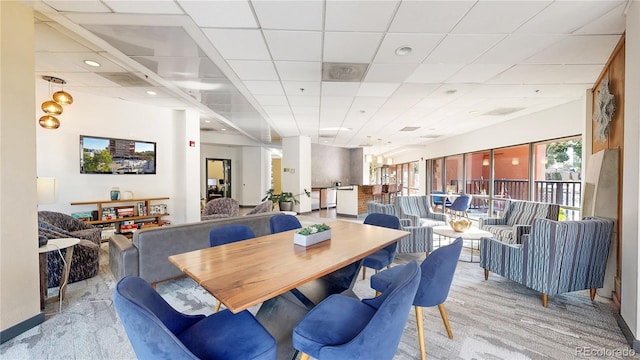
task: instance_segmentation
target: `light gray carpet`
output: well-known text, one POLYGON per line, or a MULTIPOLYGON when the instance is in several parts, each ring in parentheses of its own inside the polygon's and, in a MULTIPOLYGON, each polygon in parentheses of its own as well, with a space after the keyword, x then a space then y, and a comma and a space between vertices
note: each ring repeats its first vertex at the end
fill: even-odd
MULTIPOLYGON (((492 274, 489 281, 484 281, 483 272, 476 263, 459 262, 450 295, 445 304, 455 339, 448 339, 437 308, 426 308, 424 312, 427 353, 428 359, 478 359, 497 360, 530 359, 625 358, 618 353, 628 350, 628 346, 614 318, 614 308, 610 301, 597 297, 595 302, 589 301, 588 290, 552 297, 546 309, 541 306, 539 294, 524 287, 492 274), (590 348, 597 356, 582 356, 577 351, 581 348, 590 348)), ((108 248, 106 242, 102 247, 100 272, 96 277, 70 285, 60 314, 56 304, 49 304, 46 309, 47 319, 44 323, 1 345, 0 359, 134 359, 135 355, 113 308, 111 296, 115 281, 108 267, 108 248)), ((183 312, 210 314, 215 304, 214 298, 187 277, 158 285, 158 290, 172 306, 183 312)), ((395 359, 419 359, 415 315, 412 309, 395 359)), ((361 297, 372 297, 368 279, 358 281, 355 291, 361 297)), ((397 263, 403 263, 415 259, 422 262, 424 255, 398 254, 397 263)))

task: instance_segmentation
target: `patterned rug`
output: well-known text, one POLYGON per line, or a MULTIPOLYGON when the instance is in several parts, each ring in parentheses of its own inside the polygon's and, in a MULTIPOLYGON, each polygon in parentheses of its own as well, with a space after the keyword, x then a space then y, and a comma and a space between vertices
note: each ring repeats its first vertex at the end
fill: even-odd
MULTIPOLYGON (((437 307, 424 309, 427 355, 429 359, 479 359, 496 360, 531 359, 628 358, 629 348, 614 318, 614 307, 609 300, 597 297, 595 302, 589 301, 588 290, 551 297, 548 308, 542 308, 539 294, 520 285, 492 274, 487 282, 477 263, 459 262, 451 291, 445 304, 454 336, 453 340, 448 338, 437 307)), ((116 316, 111 297, 115 281, 108 267, 108 245, 104 243, 101 250, 101 264, 98 276, 69 286, 62 310, 58 313, 58 304, 47 304, 45 322, 0 346, 0 359, 134 359, 135 355, 122 326, 116 316)), ((159 284, 157 289, 170 304, 180 311, 195 314, 200 313, 211 314, 216 300, 189 278, 182 278, 159 284)), ((411 310, 395 359, 419 359, 415 312, 411 310)), ((354 291, 361 297, 373 297, 368 278, 358 281, 354 291)), ((425 255, 399 254, 395 262, 404 263, 413 260, 422 261, 425 255)))

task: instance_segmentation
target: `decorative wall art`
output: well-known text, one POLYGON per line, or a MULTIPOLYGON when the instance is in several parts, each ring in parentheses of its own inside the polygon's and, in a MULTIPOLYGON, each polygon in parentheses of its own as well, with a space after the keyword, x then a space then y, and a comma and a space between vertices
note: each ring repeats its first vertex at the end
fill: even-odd
POLYGON ((597 96, 596 103, 596 108, 594 109, 593 120, 596 122, 595 137, 598 141, 605 143, 609 134, 610 124, 616 108, 615 99, 614 95, 609 92, 609 78, 604 78, 601 83, 600 89, 597 96))

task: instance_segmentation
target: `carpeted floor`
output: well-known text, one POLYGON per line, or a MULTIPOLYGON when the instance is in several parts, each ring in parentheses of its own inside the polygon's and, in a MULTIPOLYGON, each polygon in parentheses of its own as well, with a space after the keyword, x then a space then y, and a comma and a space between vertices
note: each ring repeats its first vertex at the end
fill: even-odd
MULTIPOLYGON (((629 348, 614 318, 614 307, 609 300, 598 297, 592 303, 586 291, 550 297, 548 309, 542 308, 539 293, 492 274, 487 282, 477 263, 459 262, 451 291, 445 304, 455 339, 448 338, 436 307, 424 309, 427 359, 485 359, 489 360, 540 359, 577 359, 584 358, 601 359, 628 358, 629 348)), ((102 246, 100 272, 96 277, 70 285, 60 313, 57 304, 47 304, 45 322, 0 346, 0 358, 4 360, 17 359, 134 359, 135 355, 113 308, 111 296, 115 281, 108 267, 108 247, 105 242, 102 246)), ((211 314, 216 300, 188 277, 157 285, 157 289, 172 306, 183 312, 211 314)), ((402 339, 394 359, 419 359, 415 314, 412 309, 402 339)), ((354 291, 361 297, 370 297, 375 294, 369 287, 368 275, 366 280, 359 280, 354 291)), ((405 263, 412 260, 423 261, 424 255, 398 254, 396 263, 405 263)))

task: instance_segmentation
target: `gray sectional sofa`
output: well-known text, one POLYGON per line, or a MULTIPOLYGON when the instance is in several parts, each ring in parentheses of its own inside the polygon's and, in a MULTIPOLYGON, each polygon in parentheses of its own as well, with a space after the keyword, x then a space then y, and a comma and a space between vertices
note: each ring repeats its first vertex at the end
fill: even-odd
POLYGON ((135 232, 131 240, 121 235, 113 235, 109 241, 109 256, 110 268, 117 281, 126 275, 138 276, 152 284, 178 277, 184 275, 177 267, 169 262, 168 256, 209 247, 209 232, 212 228, 232 224, 243 224, 249 226, 257 237, 270 234, 269 218, 279 212, 270 212, 258 214, 217 219, 192 223, 146 229, 135 232))

